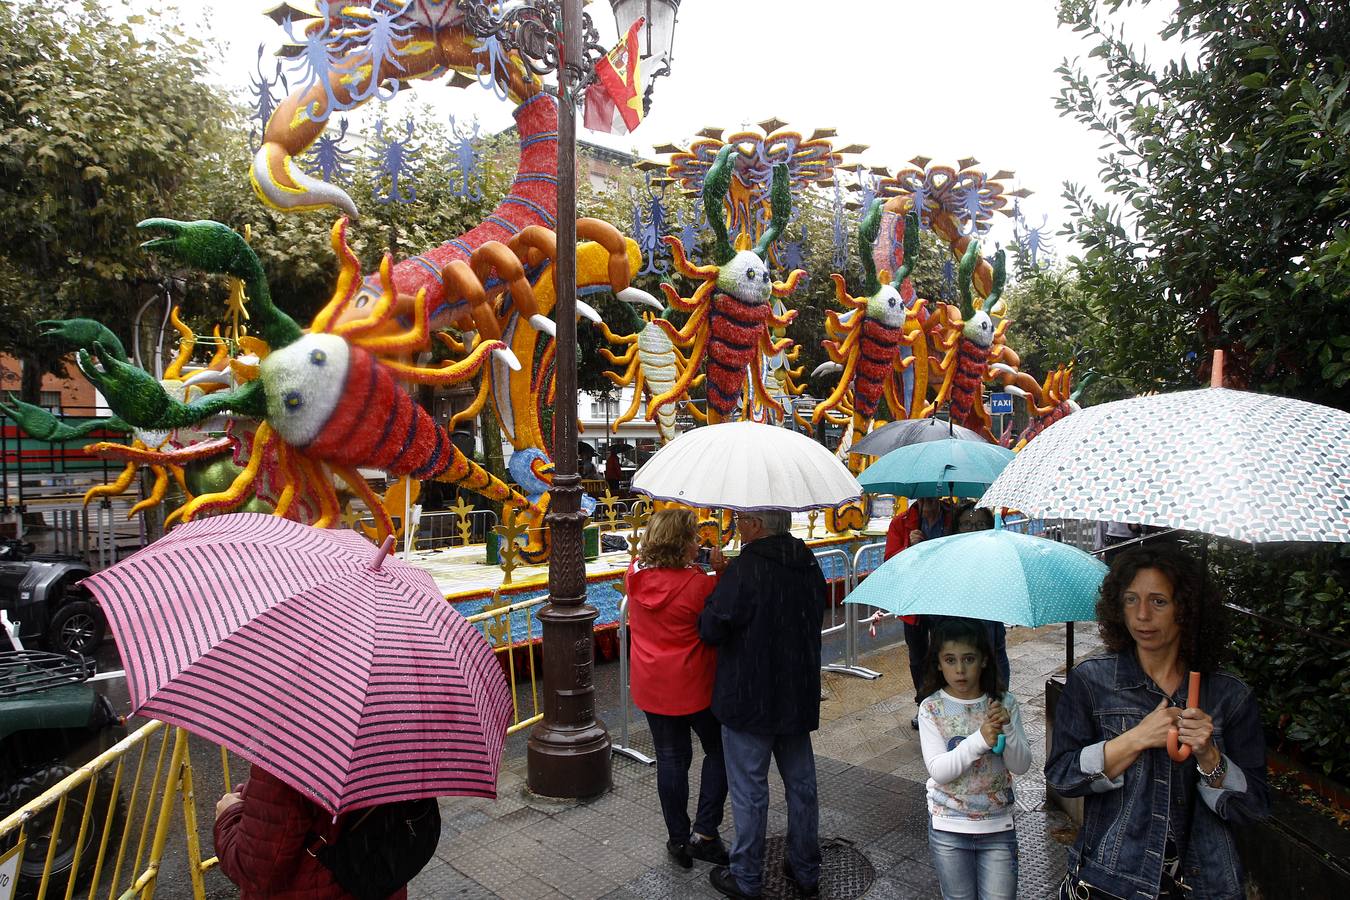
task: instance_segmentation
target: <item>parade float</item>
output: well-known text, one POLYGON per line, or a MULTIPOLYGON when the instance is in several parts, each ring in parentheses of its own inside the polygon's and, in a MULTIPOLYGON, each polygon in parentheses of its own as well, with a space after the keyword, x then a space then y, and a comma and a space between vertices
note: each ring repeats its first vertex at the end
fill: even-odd
MULTIPOLYGON (((451 2, 369 2, 309 8, 284 3, 272 12, 303 75, 282 100, 258 69, 259 129, 248 177, 258 198, 278 211, 314 216, 330 214, 333 285, 327 304, 305 324, 292 317, 284 285, 271 285, 246 235, 223 223, 155 218, 142 223, 147 254, 232 281, 227 323, 204 342, 172 312, 180 342, 175 360, 160 373, 135 365, 110 327, 87 319, 47 323, 106 399, 112 416, 75 425, 12 398, 3 408, 33 438, 55 442, 122 433, 126 442, 96 441, 84 452, 124 465, 113 482, 90 489, 84 502, 132 491, 139 470, 148 473, 132 515, 162 508, 165 527, 224 511, 259 510, 321 527, 360 526, 376 542, 393 535, 415 544, 414 507, 420 484, 439 481, 457 490, 451 546, 416 556, 464 613, 503 610, 483 627, 499 645, 532 641, 529 604, 543 595, 553 450, 549 419, 573 401, 556 395, 554 326, 558 164, 557 101, 518 54, 477 38, 451 2), (519 162, 509 189, 474 227, 405 259, 390 253, 368 274, 349 243, 361 210, 344 188, 325 178, 342 172, 347 119, 331 134, 334 116, 448 73, 453 86, 482 85, 513 106, 519 162), (491 474, 454 441, 456 428, 484 414, 493 416, 512 451, 508 476, 491 474), (440 422, 413 398, 420 389, 467 389, 468 401, 440 422), (468 523, 475 503, 500 505, 492 564, 468 523)), ((981 256, 980 243, 994 214, 1012 215, 1002 182, 967 159, 954 169, 920 158, 894 175, 872 169, 844 189, 860 144, 835 148, 833 129, 817 128, 808 137, 771 118, 754 130, 705 129, 687 149, 672 143, 656 147, 671 158, 636 203, 629 234, 594 217, 576 221, 578 297, 615 295, 624 314, 605 322, 594 305, 578 300, 577 312, 602 338, 611 381, 634 392, 614 428, 642 413, 668 443, 681 425, 748 419, 807 430, 826 424, 844 426, 847 445, 884 421, 942 415, 995 441, 982 396, 987 385, 1022 396, 1034 420, 1024 440, 1073 409, 1068 369, 1032 378, 1008 343, 1005 253, 981 256), (830 361, 812 374, 823 396, 805 416, 796 401, 809 386, 797 362, 804 336, 796 325, 808 233, 793 211, 809 201, 830 208, 835 309, 828 310, 823 344, 830 361), (933 232, 953 255, 959 303, 919 296, 911 277, 921 230, 933 232), (691 211, 667 216, 661 194, 671 186, 698 199, 691 211), (855 231, 861 280, 852 280, 848 242, 855 231), (651 292, 633 283, 663 272, 667 277, 651 292), (846 206, 859 207, 861 221, 849 224, 846 206)), ((593 522, 634 551, 648 505, 604 495, 586 504, 593 522)), ((389 184, 377 202, 416 202, 402 170, 409 150, 381 121, 375 130, 389 184)), ((861 545, 870 510, 859 502, 826 512, 822 539, 841 546, 861 545)), ((590 596, 606 625, 617 619, 619 556, 589 564, 590 596)), ((470 133, 454 130, 464 149, 459 190, 477 192, 470 133)), ((716 537, 730 538, 730 519, 717 517, 716 537)))

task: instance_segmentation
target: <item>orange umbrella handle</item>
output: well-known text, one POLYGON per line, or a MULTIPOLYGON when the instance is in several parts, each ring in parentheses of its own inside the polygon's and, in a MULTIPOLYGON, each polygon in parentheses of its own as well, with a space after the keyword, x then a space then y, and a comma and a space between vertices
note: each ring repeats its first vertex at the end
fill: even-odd
MULTIPOLYGON (((1167 743, 1167 750, 1170 757, 1177 762, 1183 762, 1191 756, 1192 749, 1189 745, 1179 746, 1179 732, 1177 728, 1172 728, 1168 730, 1167 743)), ((1199 708, 1200 672, 1191 671, 1188 689, 1188 702, 1192 708, 1199 708)))

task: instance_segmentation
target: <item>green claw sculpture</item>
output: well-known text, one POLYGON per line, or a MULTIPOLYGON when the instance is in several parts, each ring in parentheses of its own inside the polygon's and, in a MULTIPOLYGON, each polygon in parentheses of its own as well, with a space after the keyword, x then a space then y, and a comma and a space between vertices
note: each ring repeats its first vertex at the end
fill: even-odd
POLYGON ((104 430, 128 433, 133 429, 129 424, 114 416, 106 419, 91 419, 75 426, 62 422, 46 409, 22 401, 10 394, 7 403, 0 403, 0 411, 13 418, 24 433, 35 439, 53 443, 84 438, 95 431, 104 430))
POLYGON ((36 323, 44 329, 43 336, 60 339, 73 349, 89 349, 96 343, 102 344, 114 357, 124 362, 129 360, 123 345, 119 338, 103 324, 95 320, 82 318, 64 320, 46 320, 36 323))
POLYGON ((267 413, 261 382, 253 381, 235 389, 213 393, 188 404, 181 403, 170 397, 158 380, 143 370, 115 358, 111 352, 96 342, 91 353, 82 349, 79 354, 80 367, 105 396, 123 420, 134 427, 149 430, 167 430, 188 427, 227 410, 262 416, 267 413))
POLYGON ((242 236, 224 224, 207 220, 185 222, 164 218, 150 218, 139 223, 137 227, 145 231, 165 233, 141 243, 142 249, 165 255, 177 262, 202 271, 233 276, 243 280, 248 297, 251 319, 261 335, 274 350, 299 340, 302 334, 300 326, 288 315, 273 304, 268 285, 260 260, 242 236))

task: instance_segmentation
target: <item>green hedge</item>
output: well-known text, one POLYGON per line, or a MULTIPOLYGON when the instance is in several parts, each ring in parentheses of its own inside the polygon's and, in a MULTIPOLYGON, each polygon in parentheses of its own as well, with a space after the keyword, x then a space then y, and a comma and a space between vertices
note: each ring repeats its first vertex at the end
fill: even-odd
POLYGON ((1274 620, 1279 624, 1235 612, 1231 616, 1234 640, 1229 666, 1242 676, 1257 694, 1271 747, 1298 757, 1306 767, 1344 777, 1350 766, 1350 649, 1323 637, 1350 643, 1350 550, 1325 546, 1278 545, 1259 548, 1219 548, 1210 550, 1211 569, 1223 585, 1231 602, 1274 620), (1310 635, 1288 626, 1304 628, 1310 635))

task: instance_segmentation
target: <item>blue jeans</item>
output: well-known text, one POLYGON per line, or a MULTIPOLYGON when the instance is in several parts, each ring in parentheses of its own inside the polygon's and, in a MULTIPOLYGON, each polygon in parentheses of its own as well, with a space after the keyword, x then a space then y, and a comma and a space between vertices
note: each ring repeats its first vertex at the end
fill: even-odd
POLYGON ((768 766, 772 755, 784 783, 788 815, 787 857, 796 881, 806 887, 818 883, 821 857, 818 837, 819 819, 815 761, 809 733, 790 735, 764 735, 738 731, 724 725, 722 730, 724 753, 736 834, 730 853, 730 870, 742 892, 757 897, 761 889, 768 806, 768 766))
POLYGON ((929 838, 934 865, 937 872, 944 900, 1015 900, 1017 893, 1017 847, 1015 831, 1011 830, 981 834, 953 832, 934 829, 930 821, 929 838))
POLYGON ((723 818, 728 787, 722 749, 721 727, 708 708, 690 715, 676 716, 645 713, 652 736, 657 764, 657 789, 670 841, 683 844, 691 838, 691 825, 688 812, 689 786, 688 772, 692 761, 691 729, 697 734, 705 754, 701 769, 701 782, 696 816, 692 827, 694 832, 708 838, 716 838, 723 818))

